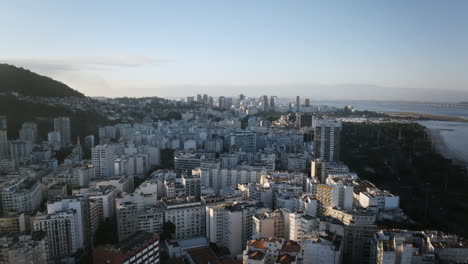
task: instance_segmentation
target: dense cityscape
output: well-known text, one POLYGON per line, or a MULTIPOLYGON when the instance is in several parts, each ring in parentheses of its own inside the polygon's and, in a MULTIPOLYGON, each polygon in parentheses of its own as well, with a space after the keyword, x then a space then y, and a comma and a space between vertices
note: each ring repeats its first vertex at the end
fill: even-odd
POLYGON ((340 159, 343 138, 342 125, 348 123, 406 123, 411 121, 392 119, 382 114, 355 111, 351 105, 341 108, 311 105, 309 99, 297 96, 293 102, 279 103, 275 96, 248 97, 242 94, 236 97, 222 96, 216 98, 203 94, 188 97, 181 102, 156 98, 136 99, 30 97, 8 93, 3 96, 54 106, 60 105, 75 110, 94 109, 104 115, 110 125, 95 127, 96 134, 82 135, 72 129, 75 119, 65 116, 49 117, 51 131, 39 132, 37 121, 23 122, 14 140, 8 134, 9 116, 0 116, 0 137, 1 207, 0 230, 2 234, 0 257, 2 263, 301 263, 447 263, 467 261, 468 244, 461 236, 436 230, 414 230, 397 228, 414 222, 400 207, 400 198, 359 175, 340 159), (144 108, 156 103, 172 111, 165 114, 144 108))
POLYGON ((0 0, 0 264, 468 264, 468 45, 468 0, 414 0, 410 1, 236 0, 114 1, 0 0))

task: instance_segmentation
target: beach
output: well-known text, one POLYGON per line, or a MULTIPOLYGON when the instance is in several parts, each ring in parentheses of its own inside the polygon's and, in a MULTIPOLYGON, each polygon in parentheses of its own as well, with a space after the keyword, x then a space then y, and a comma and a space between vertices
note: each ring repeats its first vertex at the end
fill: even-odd
POLYGON ((457 164, 466 166, 468 163, 468 124, 461 122, 430 121, 419 121, 418 123, 426 127, 426 132, 428 136, 433 143, 434 150, 457 164))

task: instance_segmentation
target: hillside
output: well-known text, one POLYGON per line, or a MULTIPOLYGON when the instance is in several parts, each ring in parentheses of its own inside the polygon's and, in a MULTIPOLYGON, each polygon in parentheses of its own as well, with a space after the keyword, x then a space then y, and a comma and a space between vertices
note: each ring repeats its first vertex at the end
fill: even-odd
POLYGON ((60 116, 66 116, 70 117, 71 121, 72 138, 75 140, 77 136, 83 137, 92 134, 97 134, 98 127, 111 124, 111 122, 101 113, 94 109, 90 109, 81 111, 75 111, 63 106, 51 106, 46 104, 23 101, 19 100, 14 96, 0 96, 0 115, 5 115, 8 120, 8 137, 11 139, 15 139, 19 137, 19 131, 23 122, 35 121, 38 125, 39 138, 47 139, 47 133, 53 130, 53 118, 60 116))
POLYGON ((19 68, 8 64, 0 64, 0 93, 9 92, 17 92, 22 95, 29 96, 56 97, 66 97, 71 96, 84 97, 83 94, 58 81, 52 79, 48 77, 39 75, 23 68, 19 68))

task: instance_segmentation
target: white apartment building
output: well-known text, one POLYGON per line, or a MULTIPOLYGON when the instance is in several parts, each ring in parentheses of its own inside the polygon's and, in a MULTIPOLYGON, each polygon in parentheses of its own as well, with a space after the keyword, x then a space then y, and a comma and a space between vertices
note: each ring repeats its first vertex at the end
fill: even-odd
POLYGON ((332 188, 332 207, 337 207, 346 210, 352 209, 354 201, 354 194, 353 189, 354 183, 352 182, 356 179, 354 177, 346 174, 342 174, 340 175, 331 175, 326 179, 326 183, 332 188))
POLYGON ((375 233, 371 242, 370 264, 375 264, 380 263, 384 264, 411 263, 466 263, 468 260, 468 243, 459 236, 446 234, 438 231, 416 231, 392 229, 394 230, 380 230, 375 233))
POLYGON ((205 213, 203 204, 198 200, 192 197, 186 197, 182 198, 169 198, 163 199, 161 203, 164 210, 164 222, 171 221, 176 227, 176 232, 174 236, 175 239, 186 239, 198 237, 205 235, 205 213))
POLYGON ((47 238, 47 259, 60 259, 65 258, 77 252, 81 248, 80 243, 80 231, 78 223, 80 217, 74 209, 69 209, 67 210, 45 215, 37 216, 33 219, 32 225, 33 231, 45 231, 47 238))
POLYGON ((115 218, 115 214, 117 191, 115 187, 111 185, 101 185, 99 186, 95 186, 77 191, 74 191, 75 194, 80 194, 89 198, 89 199, 97 201, 99 205, 99 218, 102 223, 106 220, 111 220, 115 218))
POLYGON ((302 241, 316 236, 319 229, 319 220, 313 216, 309 215, 302 211, 297 212, 289 214, 289 239, 297 241, 302 241))
POLYGON ((342 242, 342 237, 334 235, 320 235, 320 236, 302 241, 301 246, 303 250, 303 263, 314 264, 328 263, 333 264, 338 264, 342 263, 342 255, 343 251, 342 242))
POLYGON ((285 226, 284 222, 285 214, 281 210, 277 210, 273 212, 266 212, 259 214, 253 216, 253 222, 252 239, 258 239, 262 237, 286 237, 287 235, 285 231, 285 226))
POLYGON ((52 200, 47 203, 47 214, 52 215, 69 210, 73 210, 73 212, 76 217, 76 224, 78 232, 76 234, 76 241, 79 248, 86 248, 90 245, 91 233, 90 211, 88 198, 83 197, 70 197, 68 198, 52 200))
POLYGON ((2 187, 1 192, 1 202, 3 214, 9 211, 22 212, 34 211, 38 209, 42 200, 42 190, 40 182, 36 180, 25 178, 15 181, 9 182, 2 187))
POLYGON ((200 175, 201 179, 202 185, 206 187, 211 187, 217 193, 219 193, 219 190, 228 187, 237 187, 238 184, 251 183, 260 183, 261 176, 261 172, 256 171, 252 171, 231 169, 199 169, 192 172, 200 175))
POLYGON ((142 178, 146 177, 146 174, 149 170, 149 166, 148 155, 144 154, 135 154, 133 155, 125 156, 120 156, 115 159, 114 166, 115 166, 114 171, 115 174, 120 174, 142 178))
POLYGON ((134 191, 134 177, 130 176, 122 175, 117 175, 110 178, 106 178, 101 180, 98 179, 92 182, 91 184, 95 186, 105 186, 110 185, 115 187, 118 195, 120 194, 129 193, 133 193, 134 191))
POLYGON ((341 174, 348 173, 349 171, 349 167, 343 163, 341 162, 333 162, 335 161, 328 162, 324 159, 320 158, 317 158, 311 161, 311 176, 317 178, 320 182, 321 183, 325 183, 325 181, 330 174, 341 174))
POLYGON ((256 214, 257 210, 254 204, 245 202, 231 205, 224 204, 209 206, 206 207, 206 236, 210 242, 216 243, 218 246, 227 248, 233 256, 234 255, 241 254, 247 240, 251 239, 252 235, 252 230, 253 220, 252 216, 256 214))
POLYGON ((359 193, 359 199, 358 201, 359 205, 365 208, 371 207, 376 208, 379 212, 393 210, 399 208, 399 197, 394 195, 387 191, 383 191, 377 188, 368 188, 367 190, 359 193))
POLYGON ((93 147, 91 152, 93 167, 94 165, 94 178, 108 177, 112 177, 114 174, 114 160, 115 156, 114 151, 114 146, 105 144, 107 145, 100 145, 93 147))
POLYGON ((116 209, 117 215, 117 224, 119 241, 127 238, 139 231, 143 231, 155 233, 161 233, 164 221, 164 216, 163 209, 154 205, 149 205, 145 206, 137 201, 127 201, 123 202, 119 202, 116 209))

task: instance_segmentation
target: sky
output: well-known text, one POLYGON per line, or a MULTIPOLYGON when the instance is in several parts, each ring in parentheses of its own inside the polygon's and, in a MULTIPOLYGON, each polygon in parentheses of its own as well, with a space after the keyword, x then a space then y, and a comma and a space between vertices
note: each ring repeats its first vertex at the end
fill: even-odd
POLYGON ((258 0, 214 1, 195 0, 189 1, 66 1, 60 0, 0 1, 0 62, 20 66, 61 81, 89 96, 136 96, 182 97, 205 92, 214 96, 244 94, 251 96, 266 94, 285 97, 299 95, 316 99, 422 100, 431 101, 468 101, 468 1, 457 0, 445 1, 416 0, 412 1, 349 0, 335 1, 258 0))

